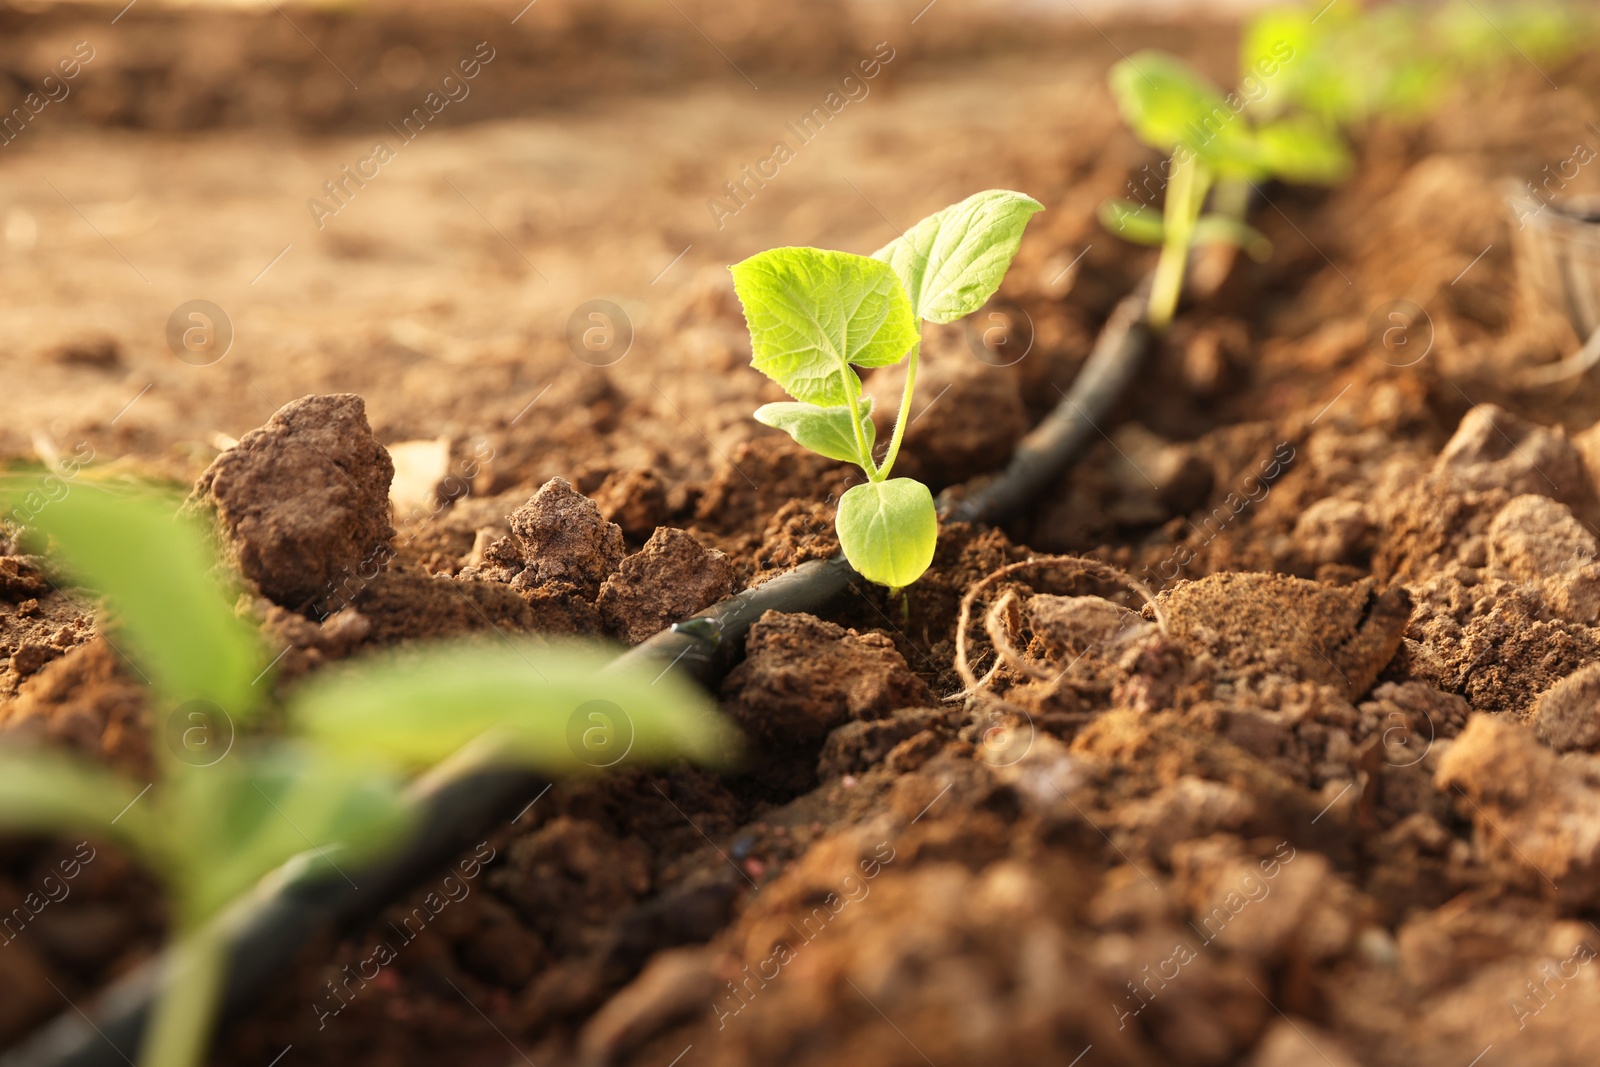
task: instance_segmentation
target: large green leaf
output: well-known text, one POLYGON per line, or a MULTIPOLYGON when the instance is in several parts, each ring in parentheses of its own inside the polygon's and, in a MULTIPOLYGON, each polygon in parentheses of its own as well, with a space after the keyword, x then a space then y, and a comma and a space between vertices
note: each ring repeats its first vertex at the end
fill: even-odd
POLYGON ((796 400, 827 407, 846 406, 860 395, 860 381, 852 367, 878 367, 898 363, 919 340, 918 325, 905 291, 888 265, 869 257, 812 248, 779 248, 758 254, 731 267, 736 292, 743 306, 752 341, 752 365, 779 383, 796 400))
POLYGON ((178 499, 157 491, 115 492, 93 484, 58 482, 57 493, 6 479, 4 495, 9 513, 27 515, 27 524, 52 538, 73 581, 104 597, 114 616, 109 639, 172 706, 203 699, 232 715, 245 715, 265 692, 252 684, 267 663, 254 628, 233 612, 234 595, 214 577, 215 556, 202 526, 176 514, 178 499))
POLYGON ((160 860, 150 798, 140 796, 146 787, 98 766, 47 751, 29 748, 8 750, 0 754, 0 825, 8 829, 53 833, 78 833, 121 841, 152 862, 160 860))
POLYGON ((401 780, 368 762, 340 760, 300 746, 278 745, 263 751, 235 756, 205 768, 178 767, 167 782, 160 811, 171 838, 183 845, 176 884, 185 924, 204 920, 289 858, 306 852, 309 866, 324 868, 329 877, 352 879, 360 862, 391 844, 411 826, 414 814, 403 796, 401 780))
MULTIPOLYGON (((804 447, 826 457, 857 464, 866 469, 868 460, 863 457, 851 427, 851 414, 848 407, 824 407, 798 402, 782 402, 763 405, 755 411, 754 418, 765 425, 783 430, 804 447)), ((874 442, 875 428, 870 416, 873 398, 863 395, 859 407, 862 436, 869 453, 874 442)))
POLYGON ((507 758, 555 774, 610 766, 624 759, 659 762, 685 756, 710 765, 727 764, 733 753, 733 733, 706 693, 673 671, 615 668, 612 654, 597 646, 567 642, 500 642, 450 642, 412 651, 389 653, 321 672, 291 695, 290 714, 302 733, 332 750, 419 765, 435 764, 491 729, 505 739, 507 758))
POLYGON ((918 317, 937 323, 949 323, 978 309, 996 292, 1016 253, 1028 219, 1044 208, 1037 200, 1020 193, 1004 190, 986 190, 924 218, 903 235, 876 252, 873 257, 889 263, 899 277, 918 317))
POLYGON ((853 486, 841 498, 835 523, 842 548, 851 566, 867 580, 896 589, 910 585, 925 572, 932 560, 937 540, 938 520, 932 496, 926 485, 912 479, 899 478, 853 486))

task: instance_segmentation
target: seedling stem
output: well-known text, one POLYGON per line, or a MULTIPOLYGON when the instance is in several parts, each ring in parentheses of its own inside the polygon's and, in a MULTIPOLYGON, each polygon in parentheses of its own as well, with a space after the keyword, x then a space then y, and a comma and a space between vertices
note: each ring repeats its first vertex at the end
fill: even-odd
POLYGON ((166 988, 157 1003, 150 1030, 145 1039, 142 1062, 173 1067, 202 1063, 213 1023, 215 1007, 224 981, 226 955, 224 946, 216 930, 202 923, 180 935, 171 954, 166 988))
POLYGON ((910 410, 917 375, 920 341, 911 348, 908 358, 907 373, 900 405, 889 445, 882 462, 877 467, 875 471, 869 472, 869 479, 882 482, 887 477, 896 460, 910 415, 910 410))
POLYGON ((1202 205, 1212 182, 1211 171, 1191 153, 1179 152, 1173 156, 1173 172, 1165 205, 1165 237, 1152 286, 1149 308, 1150 327, 1159 332, 1165 330, 1174 317, 1182 289, 1187 259, 1202 205))

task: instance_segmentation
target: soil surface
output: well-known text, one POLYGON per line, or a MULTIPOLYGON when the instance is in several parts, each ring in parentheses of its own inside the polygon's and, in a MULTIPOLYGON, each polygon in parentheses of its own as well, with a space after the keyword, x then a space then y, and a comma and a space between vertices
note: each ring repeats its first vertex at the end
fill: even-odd
MULTIPOLYGON (((617 1065, 1038 1064, 1431 1067, 1594 1064, 1600 1053, 1600 573, 1600 389, 1590 380, 1525 390, 1525 371, 1575 350, 1571 327, 1521 294, 1503 183, 1532 182, 1598 136, 1600 59, 1542 71, 1514 63, 1419 125, 1360 130, 1353 179, 1329 191, 1267 187, 1253 217, 1275 250, 1182 314, 1085 459, 1003 529, 946 524, 932 569, 900 601, 861 587, 816 616, 768 614, 716 695, 752 740, 747 766, 725 777, 682 765, 561 783, 385 914, 304 947, 294 970, 219 1035, 213 1063, 617 1065)), ((0 282, 14 298, 1 326, 0 454, 186 483, 253 593, 243 604, 280 648, 279 692, 325 663, 385 645, 469 632, 577 633, 635 644, 671 621, 835 547, 831 506, 854 476, 749 419, 777 389, 754 371, 724 264, 779 243, 873 250, 920 216, 982 187, 1016 187, 1043 201, 1005 287, 971 325, 930 328, 906 468, 940 487, 995 467, 1070 384, 1107 312, 1154 261, 1099 229, 1094 210, 1156 159, 1120 127, 1104 78, 1119 51, 1166 46, 1227 77, 1233 26, 1052 25, 1031 35, 953 4, 735 26, 656 12, 635 35, 543 1, 514 24, 507 11, 337 13, 245 16, 6 10, 5 68, 24 81, 92 39, 81 88, 0 152, 0 282), (324 191, 450 70, 490 39, 473 95, 337 202, 324 191), (724 193, 859 63, 875 56, 880 71, 774 179, 735 202, 724 193)), ((158 892, 102 842, 10 840, 0 857, 0 937, 0 1041, 12 1043, 150 955, 163 931, 158 892)), ((56 591, 6 528, 0 530, 0 732, 148 773, 148 701, 80 594, 56 591)))

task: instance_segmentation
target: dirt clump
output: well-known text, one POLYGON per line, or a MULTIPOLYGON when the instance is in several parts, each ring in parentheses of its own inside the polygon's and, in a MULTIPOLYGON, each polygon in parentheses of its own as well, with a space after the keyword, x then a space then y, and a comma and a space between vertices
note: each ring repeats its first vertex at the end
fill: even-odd
POLYGON ((1405 590, 1395 587, 1378 594, 1373 578, 1348 586, 1337 586, 1278 575, 1223 573, 1180 585, 1163 595, 1171 636, 1193 643, 1217 657, 1227 674, 1247 679, 1272 673, 1344 688, 1350 701, 1366 693, 1397 651, 1409 616, 1410 600, 1405 590))
POLYGON ((1511 499, 1493 519, 1487 531, 1490 565, 1502 569, 1519 581, 1536 583, 1594 558, 1597 553, 1596 538, 1584 528, 1568 507, 1545 496, 1527 494, 1511 499))
POLYGON ((1420 681, 1383 682, 1373 690, 1370 700, 1361 704, 1360 709, 1373 723, 1383 723, 1384 731, 1380 741, 1387 761, 1395 767, 1408 767, 1419 763, 1435 739, 1456 737, 1465 726, 1470 716, 1470 705, 1458 694, 1446 692, 1420 681))
POLYGON ((1326 857, 1283 840, 1267 845, 1268 837, 1253 844, 1233 835, 1213 835, 1189 841, 1174 849, 1173 866, 1177 893, 1209 942, 1265 963, 1308 968, 1325 967, 1347 954, 1359 931, 1371 922, 1373 909, 1361 893, 1340 877, 1326 857), (1242 895, 1251 908, 1249 922, 1232 922, 1240 911, 1242 895))
POLYGON ((1539 739, 1558 752, 1581 750, 1593 751, 1600 743, 1600 663, 1588 663, 1537 696, 1532 715, 1532 724, 1539 739))
POLYGON ((1467 412, 1435 461, 1434 472, 1463 490, 1503 489, 1513 495, 1538 494, 1563 502, 1592 524, 1600 515, 1594 486, 1579 450, 1561 429, 1541 426, 1514 415, 1493 404, 1480 404, 1467 412))
POLYGON ((387 452, 372 433, 361 397, 349 393, 308 396, 285 405, 263 426, 244 435, 237 446, 219 454, 197 481, 190 505, 215 513, 226 552, 242 573, 270 600, 300 612, 334 594, 339 583, 365 580, 382 569, 392 554, 389 489, 395 471, 387 452))
POLYGON ((742 533, 749 527, 761 528, 765 520, 793 501, 836 501, 849 486, 862 480, 859 469, 821 456, 800 446, 782 432, 774 430, 735 446, 710 480, 690 486, 694 501, 694 521, 708 530, 724 534, 742 533))
POLYGON ((617 524, 628 539, 636 542, 648 539, 655 529, 666 522, 670 511, 666 483, 655 470, 633 468, 610 473, 594 493, 593 498, 604 520, 617 524))
POLYGON ((1125 643, 1142 639, 1155 630, 1155 625, 1129 609, 1098 596, 1061 596, 1049 594, 1035 594, 1028 599, 1024 609, 1034 633, 1051 655, 1070 658, 1093 649, 1099 654, 1113 658, 1117 649, 1125 643))
POLYGON ((603 584, 595 605, 611 633, 630 645, 640 643, 672 624, 705 608, 733 591, 735 578, 732 565, 725 553, 704 547, 694 536, 680 529, 658 527, 640 551, 625 558, 603 584))
POLYGON ((1364 553, 1370 551, 1376 531, 1376 522, 1368 505, 1362 500, 1334 497, 1328 497, 1313 503, 1301 513, 1294 530, 1294 541, 1298 554, 1313 566, 1357 563, 1364 553))
POLYGON ((724 937, 723 993, 712 1004, 702 1043, 710 1065, 821 1062, 791 1053, 824 1026, 842 1062, 908 1064, 912 1062, 1027 1062, 1046 1058, 1066 1063, 1092 1043, 1104 1063, 1128 1066, 1149 1062, 1106 1005, 1115 1003, 1120 983, 1087 955, 1086 946, 1068 930, 1057 879, 1069 876, 1059 863, 1042 869, 1013 859, 976 869, 919 852, 918 844, 874 826, 819 842, 760 896, 724 937), (915 1051, 881 1021, 880 1011, 917 1039, 915 1051), (948 974, 970 975, 976 980, 951 983, 948 974))
POLYGON ((521 915, 550 945, 569 950, 576 948, 599 927, 604 927, 618 910, 632 905, 652 888, 651 852, 637 839, 619 838, 595 821, 560 815, 534 833, 517 841, 510 849, 505 866, 491 872, 488 884, 505 894, 521 915))
POLYGON ((1304 1017, 1296 1018, 1284 1017, 1274 1020, 1257 1043, 1248 1060, 1244 1061, 1244 1067, 1301 1067, 1306 1061, 1309 1047, 1327 1067, 1362 1067, 1360 1061, 1344 1048, 1342 1042, 1304 1017))
POLYGON ((0 598, 16 603, 41 597, 48 593, 53 587, 38 566, 36 558, 25 556, 0 556, 0 598))
POLYGON ((565 583, 591 602, 598 594, 602 583, 617 569, 627 549, 621 528, 603 517, 596 503, 573 488, 565 478, 552 478, 509 517, 510 534, 489 546, 481 572, 482 577, 509 583, 516 591, 531 591, 547 583, 565 583))
POLYGON ((1576 616, 1600 611, 1600 571, 1584 571, 1593 558, 1592 539, 1583 535, 1600 521, 1595 485, 1579 448, 1558 428, 1541 427, 1487 403, 1469 410, 1423 477, 1401 484, 1379 509, 1384 528, 1372 563, 1378 580, 1415 582, 1429 579, 1455 565, 1478 569, 1491 566, 1524 582, 1556 581, 1549 594, 1576 616), (1566 509, 1550 506, 1525 497, 1542 498, 1566 509))
POLYGON ((1185 773, 1149 796, 1124 804, 1117 813, 1117 821, 1122 830, 1139 840, 1144 850, 1164 861, 1174 862, 1172 851, 1179 843, 1216 834, 1240 831, 1257 817, 1256 803, 1250 795, 1229 784, 1209 780, 1185 773))
POLYGON ((966 717, 963 711, 946 707, 897 708, 887 718, 847 722, 828 733, 818 763, 818 777, 824 779, 839 778, 847 774, 860 774, 888 760, 896 751, 910 751, 900 747, 924 735, 933 740, 949 738, 966 717))
POLYGON ((783 505, 774 513, 764 529, 760 541, 751 558, 751 565, 758 581, 813 559, 828 559, 840 551, 834 524, 835 508, 827 503, 795 500, 783 505))
POLYGON ((1372 572, 1380 581, 1413 583, 1424 581, 1454 567, 1482 568, 1488 561, 1487 528, 1512 496, 1504 489, 1460 491, 1446 479, 1434 475, 1403 486, 1383 510, 1383 526, 1373 558, 1372 572))
MULTIPOLYGON (((57 590, 29 563, 21 563, 14 572, 13 596, 0 593, 0 698, 14 695, 21 684, 55 658, 89 640, 94 633, 90 616, 84 613, 85 605, 63 592, 57 590)), ((4 581, 4 563, 18 563, 20 557, 0 557, 0 581, 4 581)))
POLYGON ((1600 552, 1595 536, 1580 523, 1567 506, 1545 496, 1525 495, 1511 499, 1490 523, 1487 532, 1489 566, 1538 589, 1553 612, 1571 621, 1593 624, 1600 616, 1600 564, 1594 563, 1600 552))
POLYGON ((150 745, 149 715, 159 712, 147 708, 148 689, 130 675, 125 659, 103 638, 97 636, 49 662, 22 684, 13 700, 0 705, 0 728, 9 743, 28 738, 60 746, 137 775, 147 775, 154 763, 150 745))
POLYGON ((407 639, 430 637, 450 637, 485 631, 521 632, 533 630, 567 633, 561 613, 535 611, 527 599, 497 583, 401 570, 387 573, 367 584, 351 602, 351 606, 366 622, 365 641, 381 646, 407 639))
POLYGON ((1458 566, 1410 588, 1418 607, 1405 635, 1407 670, 1411 676, 1467 698, 1475 711, 1526 713, 1536 695, 1600 655, 1600 633, 1588 626, 1552 616, 1537 590, 1519 583, 1483 578, 1478 571, 1458 566))
POLYGON ((1600 767, 1581 757, 1560 757, 1539 743, 1533 731, 1497 715, 1476 715, 1440 758, 1434 782, 1440 790, 1455 789, 1470 802, 1462 807, 1474 823, 1474 848, 1502 880, 1540 894, 1553 896, 1569 907, 1592 907, 1600 890, 1600 767))
POLYGON ((726 710, 750 733, 768 742, 812 744, 822 740, 831 730, 851 720, 883 719, 899 708, 928 706, 934 698, 925 683, 913 673, 891 639, 877 632, 858 633, 803 613, 786 614, 768 610, 749 632, 745 658, 726 679, 721 690, 726 710))

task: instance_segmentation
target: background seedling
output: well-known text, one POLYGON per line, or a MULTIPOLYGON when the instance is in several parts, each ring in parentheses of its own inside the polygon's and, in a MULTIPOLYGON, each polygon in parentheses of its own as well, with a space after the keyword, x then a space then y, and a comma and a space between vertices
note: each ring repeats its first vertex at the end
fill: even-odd
MULTIPOLYGON (((227 942, 218 915, 268 872, 298 855, 298 876, 348 878, 362 860, 401 841, 414 819, 403 774, 444 760, 519 764, 558 774, 604 767, 626 759, 690 756, 715 764, 734 751, 729 731, 705 696, 683 679, 642 670, 605 671, 608 654, 589 646, 519 644, 435 646, 326 671, 293 694, 286 710, 298 740, 235 736, 267 703, 269 658, 253 626, 234 611, 203 530, 173 517, 177 500, 149 492, 115 493, 84 483, 28 512, 34 529, 47 534, 74 581, 103 596, 112 620, 106 637, 150 687, 158 780, 147 784, 84 762, 38 750, 0 751, 0 826, 40 831, 68 831, 111 837, 143 862, 167 887, 172 929, 166 984, 139 1061, 153 1067, 188 1067, 202 1060, 225 972, 227 942)), ((38 490, 7 486, 8 506, 38 490)))
POLYGON ((835 524, 846 559, 864 578, 896 590, 914 582, 931 564, 939 525, 931 492, 916 479, 890 478, 908 424, 920 349, 920 320, 948 324, 980 308, 998 288, 1018 248, 1026 221, 1043 206, 1021 193, 989 189, 925 218, 870 257, 812 248, 780 248, 758 254, 730 268, 752 338, 752 365, 782 386, 795 401, 763 405, 754 418, 788 433, 800 444, 826 457, 857 464, 869 480, 848 490, 840 500, 835 524), (892 435, 881 461, 875 461, 871 398, 863 396, 857 369, 897 364, 908 358, 907 375, 892 435))
POLYGON ((1258 124, 1245 114, 1245 102, 1236 95, 1227 95, 1177 57, 1147 50, 1116 64, 1111 73, 1111 86, 1124 119, 1143 141, 1169 153, 1163 213, 1125 200, 1109 200, 1100 210, 1103 225, 1129 240, 1162 247, 1149 299, 1148 321, 1153 329, 1165 330, 1176 311, 1191 247, 1219 242, 1235 244, 1260 260, 1271 251, 1266 239, 1242 220, 1250 183, 1272 177, 1303 182, 1334 182, 1349 169, 1349 157, 1343 145, 1320 121, 1305 115, 1258 124), (1219 179, 1227 191, 1220 211, 1203 216, 1207 194, 1219 179))
POLYGON ((1264 11, 1247 26, 1241 46, 1241 63, 1246 72, 1287 48, 1294 60, 1284 64, 1256 113, 1269 117, 1298 109, 1339 127, 1352 127, 1378 115, 1402 120, 1418 117, 1435 107, 1464 77, 1511 63, 1543 64, 1561 60, 1581 47, 1596 31, 1596 13, 1577 4, 1541 2, 1491 3, 1486 0, 1458 0, 1438 6, 1398 3, 1367 7, 1354 0, 1329 5, 1319 2, 1264 11))

